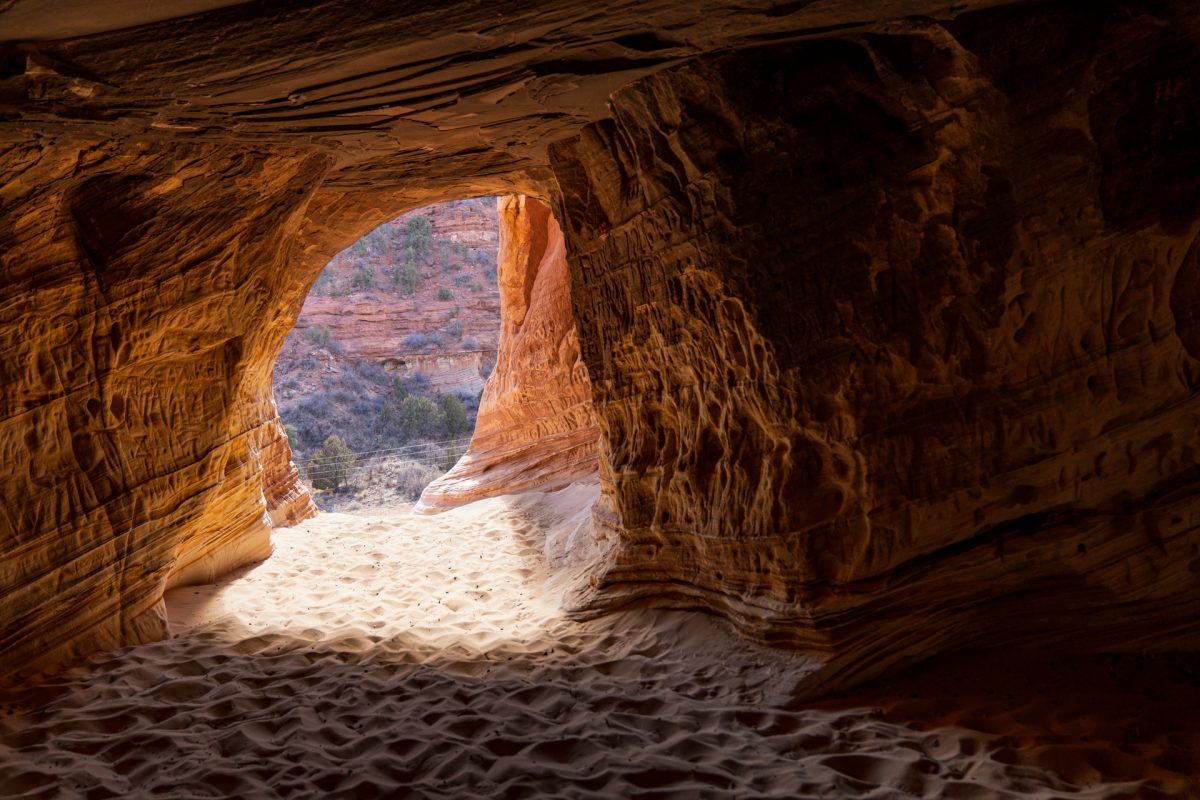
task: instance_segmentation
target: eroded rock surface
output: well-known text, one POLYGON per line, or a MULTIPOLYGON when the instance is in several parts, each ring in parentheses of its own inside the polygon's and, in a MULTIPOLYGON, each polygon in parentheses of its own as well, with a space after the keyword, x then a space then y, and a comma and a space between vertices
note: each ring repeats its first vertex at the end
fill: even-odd
POLYGON ((89 651, 161 637, 166 631, 159 609, 164 588, 192 581, 207 581, 232 567, 269 555, 270 514, 292 522, 314 511, 297 484, 269 388, 270 363, 288 328, 276 309, 303 298, 283 268, 324 160, 308 155, 265 155, 234 147, 203 145, 119 148, 103 143, 35 140, 8 144, 0 155, 5 236, 2 370, 6 378, 0 429, 4 468, 0 542, 4 542, 2 613, 5 669, 52 664, 89 651), (239 208, 239 225, 229 226, 229 208, 239 208))
POLYGON ((1197 119, 1171 92, 1200 76, 1200 62, 1173 73, 1176 33, 1160 39, 1150 18, 1118 19, 1078 31, 1079 19, 1057 11, 967 15, 952 25, 901 22, 874 35, 772 48, 674 68, 616 94, 613 117, 554 150, 570 250, 578 261, 577 319, 608 451, 603 514, 620 546, 590 605, 614 606, 644 598, 717 609, 757 637, 830 654, 818 686, 859 680, 921 653, 997 643, 1121 649, 1193 646, 1200 563, 1196 510, 1200 363, 1190 342, 1198 202, 1171 189, 1166 172, 1195 172, 1197 119), (1030 89, 1013 71, 1055 81, 1053 88, 1030 89), (990 34, 1017 19, 1002 47, 990 34), (1135 78, 1114 65, 1138 62, 1135 78), (1048 29, 1065 32, 1034 47, 1048 29))
POLYGON ((501 198, 499 205, 501 228, 498 274, 501 296, 501 331, 496 367, 484 390, 470 447, 451 471, 425 489, 417 509, 435 511, 487 497, 533 490, 550 492, 597 473, 599 430, 592 406, 591 387, 581 357, 571 307, 570 280, 562 232, 549 207, 534 198, 518 195, 501 198))
POLYGON ((20 29, 41 41, 0 43, 0 371, 6 386, 1 405, 0 674, 56 664, 86 652, 162 635, 162 589, 266 554, 270 524, 309 513, 283 450, 269 386, 270 367, 311 283, 331 257, 384 220, 439 199, 515 192, 544 198, 563 221, 575 325, 600 429, 598 529, 610 539, 612 562, 598 565, 587 609, 640 602, 712 608, 750 635, 820 653, 829 661, 809 690, 852 682, 948 648, 991 645, 1091 650, 1195 647, 1200 573, 1196 490, 1200 194, 1199 12, 1186 3, 800 2, 623 3, 459 4, 423 12, 364 3, 251 4, 119 31, 77 16, 30 27, 26 0, 20 29))

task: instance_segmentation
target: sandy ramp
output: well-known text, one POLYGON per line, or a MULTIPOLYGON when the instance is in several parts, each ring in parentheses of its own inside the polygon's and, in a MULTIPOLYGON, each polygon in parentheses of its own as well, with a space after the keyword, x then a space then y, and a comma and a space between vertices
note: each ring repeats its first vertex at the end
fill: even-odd
POLYGON ((707 616, 683 612, 632 611, 587 623, 570 622, 558 610, 557 595, 570 581, 569 567, 551 576, 545 554, 564 562, 562 543, 578 532, 596 487, 577 485, 554 495, 496 498, 430 518, 395 509, 325 516, 275 533, 275 556, 219 585, 178 589, 168 597, 173 639, 110 653, 13 698, 0 713, 0 796, 33 797, 815 797, 1091 798, 1200 796, 1200 736, 1196 719, 1200 696, 1187 660, 1096 660, 1031 668, 1025 658, 946 661, 852 697, 808 705, 791 701, 791 688, 810 667, 804 659, 745 644, 707 616))

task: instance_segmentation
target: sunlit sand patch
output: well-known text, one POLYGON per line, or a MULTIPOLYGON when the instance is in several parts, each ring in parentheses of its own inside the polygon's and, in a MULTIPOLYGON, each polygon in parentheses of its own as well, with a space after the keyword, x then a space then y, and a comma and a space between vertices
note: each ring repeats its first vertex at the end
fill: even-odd
POLYGON ((167 595, 171 629, 177 633, 202 626, 235 640, 266 631, 286 633, 306 638, 366 637, 381 647, 401 641, 405 646, 430 655, 449 650, 480 656, 497 647, 538 646, 567 624, 561 611, 539 590, 546 576, 529 533, 530 523, 509 508, 508 501, 500 497, 438 517, 417 516, 407 509, 347 514, 323 514, 296 527, 275 532, 273 558, 217 586, 183 587, 167 595))

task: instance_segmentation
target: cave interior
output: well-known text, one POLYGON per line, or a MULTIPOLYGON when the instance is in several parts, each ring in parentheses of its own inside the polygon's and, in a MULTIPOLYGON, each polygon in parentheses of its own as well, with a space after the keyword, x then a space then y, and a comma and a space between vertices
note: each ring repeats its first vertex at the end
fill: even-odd
MULTIPOLYGON (((509 234, 524 247, 510 294, 534 323, 558 324, 576 348, 557 360, 557 389, 526 420, 528 441, 557 426, 530 464, 481 434, 471 450, 495 461, 486 495, 595 471, 601 488, 591 522, 605 547, 571 604, 581 618, 642 605, 709 610, 746 637, 819 659, 805 690, 819 696, 951 651, 992 648, 1082 653, 1194 651, 1200 622, 1200 239, 1200 10, 1185 2, 777 2, 770 0, 617 3, 601 12, 577 0, 441 4, 437 9, 345 1, 145 4, 23 1, 0 5, 0 371, 6 384, 0 414, 0 672, 9 680, 167 634, 162 598, 168 588, 207 581, 269 554, 271 530, 311 516, 271 398, 271 366, 314 280, 333 255, 382 222, 425 204, 467 196, 506 195, 509 234), (555 286, 532 304, 539 275, 555 286), (557 246, 562 270, 540 269, 557 246)), ((473 499, 451 475, 428 499, 429 508, 473 499)), ((546 356, 532 336, 513 345, 512 370, 546 356)), ((504 405, 495 424, 520 423, 504 405)))

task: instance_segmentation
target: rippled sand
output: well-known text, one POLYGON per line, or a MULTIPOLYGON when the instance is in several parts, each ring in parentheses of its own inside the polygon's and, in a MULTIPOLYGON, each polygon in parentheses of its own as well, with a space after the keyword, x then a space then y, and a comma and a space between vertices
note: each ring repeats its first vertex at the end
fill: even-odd
POLYGON ((493 499, 430 518, 399 509, 328 515, 275 533, 275 556, 214 586, 182 588, 167 596, 174 638, 103 655, 38 687, 12 696, 0 710, 0 797, 705 797, 1200 798, 1200 690, 1188 659, 1096 659, 1031 668, 1024 657, 947 660, 847 697, 816 704, 793 701, 790 689, 811 666, 804 658, 759 648, 732 637, 719 621, 691 612, 632 611, 589 622, 573 622, 559 611, 558 596, 574 577, 568 568, 551 575, 543 556, 548 533, 556 543, 585 519, 594 484, 546 496, 493 499))

